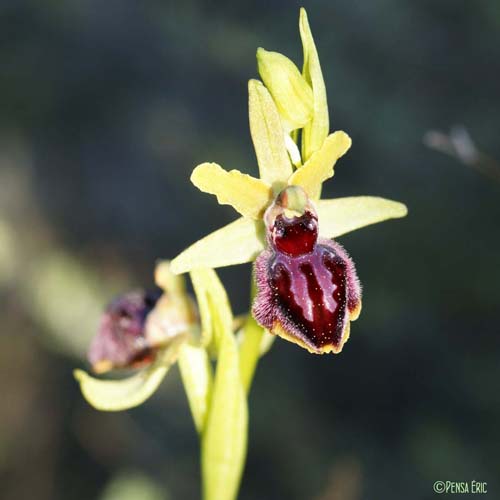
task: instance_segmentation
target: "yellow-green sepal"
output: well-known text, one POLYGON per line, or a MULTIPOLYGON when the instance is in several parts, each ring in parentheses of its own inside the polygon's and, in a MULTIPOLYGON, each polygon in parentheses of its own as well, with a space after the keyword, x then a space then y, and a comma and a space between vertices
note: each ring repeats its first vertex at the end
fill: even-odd
POLYGON ((337 160, 347 152, 350 147, 352 142, 349 136, 344 131, 337 131, 327 137, 319 150, 315 151, 303 166, 296 170, 289 180, 289 185, 299 185, 304 189, 310 198, 314 199, 318 199, 321 194, 322 183, 334 175, 334 167, 337 160))
POLYGON ((199 240, 178 255, 171 263, 171 269, 173 273, 179 274, 187 272, 193 269, 205 267, 214 268, 229 266, 253 261, 265 247, 264 225, 262 221, 257 221, 242 217, 199 240))
POLYGON ((284 132, 280 116, 273 100, 269 92, 259 80, 250 80, 248 85, 249 97, 249 117, 250 129, 258 164, 261 179, 273 188, 275 192, 280 191, 285 185, 292 172, 292 167, 285 144, 284 132))
POLYGON ((303 162, 307 161, 315 151, 320 149, 329 132, 329 118, 326 89, 317 50, 314 41, 309 24, 307 14, 304 8, 300 9, 299 29, 303 47, 304 60, 303 67, 303 75, 307 83, 311 86, 313 94, 313 115, 311 121, 305 125, 302 131, 302 158, 303 162))
POLYGON ((407 215, 407 208, 403 203, 379 197, 369 196, 356 196, 325 200, 320 200, 315 204, 319 221, 319 232, 321 237, 330 238, 334 238, 366 226, 392 219, 403 217, 407 215))
POLYGON ((97 410, 108 411, 120 411, 129 409, 140 405, 154 393, 168 372, 170 367, 177 359, 181 345, 186 340, 186 336, 179 336, 168 346, 158 352, 156 359, 152 365, 127 378, 116 380, 103 380, 91 376, 84 371, 78 369, 74 371, 74 376, 79 383, 83 395, 87 402, 97 410))
POLYGON ((282 54, 275 52, 267 51, 260 47, 257 52, 258 71, 266 87, 269 91, 275 103, 282 120, 284 131, 289 134, 292 131, 303 127, 311 120, 313 113, 313 93, 311 88, 304 78, 295 64, 288 58, 282 54))
POLYGON ((192 183, 199 189, 204 192, 216 195, 219 204, 229 204, 242 215, 254 219, 260 219, 265 209, 270 202, 272 197, 272 190, 270 186, 261 180, 242 173, 237 170, 226 171, 216 163, 203 163, 195 168, 191 176, 192 183))

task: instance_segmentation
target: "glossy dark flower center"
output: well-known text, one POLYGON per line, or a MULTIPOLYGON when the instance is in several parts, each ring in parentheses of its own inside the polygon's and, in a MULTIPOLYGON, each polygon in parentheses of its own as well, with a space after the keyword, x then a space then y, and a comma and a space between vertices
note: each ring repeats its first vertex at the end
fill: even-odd
POLYGON ((282 214, 276 217, 272 231, 272 241, 276 249, 291 256, 298 256, 312 252, 317 241, 318 235, 318 230, 317 217, 307 210, 303 215, 289 218, 282 214))

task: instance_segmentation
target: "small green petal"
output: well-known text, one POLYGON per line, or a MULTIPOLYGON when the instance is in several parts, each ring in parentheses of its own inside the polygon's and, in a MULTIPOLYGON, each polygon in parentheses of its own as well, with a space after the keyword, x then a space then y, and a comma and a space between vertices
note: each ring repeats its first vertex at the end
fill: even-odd
POLYGON ((201 434, 204 430, 211 394, 213 382, 212 370, 207 352, 205 348, 200 346, 196 346, 186 343, 181 348, 178 362, 183 383, 188 399, 190 408, 197 431, 201 434))
POLYGON ((248 85, 249 93, 249 114, 250 128, 260 172, 260 177, 263 181, 272 186, 275 192, 281 190, 292 173, 292 166, 285 146, 284 133, 280 117, 274 101, 268 91, 260 81, 250 80, 248 85))
POLYGON ((208 267, 213 268, 229 266, 253 261, 265 247, 264 227, 262 221, 256 221, 246 218, 240 218, 233 222, 199 240, 181 253, 171 263, 171 270, 176 274, 184 273, 197 268, 208 267))
POLYGON ((304 58, 303 73, 305 79, 311 85, 314 99, 314 110, 312 120, 304 128, 302 132, 302 157, 304 162, 308 160, 314 152, 320 149, 329 132, 329 119, 326 90, 318 55, 308 21, 307 14, 304 8, 301 8, 299 24, 300 34, 302 41, 304 58))
POLYGON ((215 379, 205 428, 202 441, 202 466, 204 493, 205 500, 235 500, 238 490, 246 453, 248 418, 247 402, 240 374, 238 346, 232 331, 232 315, 224 288, 213 270, 195 270, 206 283, 206 292, 209 298, 215 333, 219 339, 218 358, 215 379))
POLYGON ((316 199, 320 198, 322 183, 334 175, 334 167, 337 160, 347 152, 350 147, 352 142, 349 136, 344 131, 337 131, 327 137, 320 149, 312 154, 308 161, 300 168, 294 172, 289 181, 290 185, 300 185, 308 194, 310 198, 316 199))
POLYGON ((349 197, 327 200, 320 200, 316 203, 316 207, 318 215, 320 236, 327 238, 335 238, 344 234, 366 226, 390 219, 403 217, 407 215, 407 207, 402 203, 378 197, 368 196, 358 196, 356 197, 349 197))
POLYGON ((80 370, 75 370, 74 375, 80 386, 83 395, 89 404, 98 410, 107 411, 119 411, 129 409, 140 405, 154 393, 166 375, 170 367, 177 359, 180 347, 185 340, 184 336, 178 338, 163 350, 158 353, 157 358, 151 366, 127 378, 119 380, 104 380, 95 378, 80 370))
POLYGON ((313 95, 312 90, 299 71, 296 65, 288 58, 280 53, 267 51, 261 47, 257 51, 258 71, 265 85, 271 94, 281 116, 286 133, 303 127, 311 120, 313 112, 313 95))
POLYGON ((271 187, 261 180, 242 173, 237 170, 232 170, 228 172, 215 163, 203 163, 195 168, 191 176, 192 183, 199 189, 204 192, 216 195, 219 204, 229 204, 243 216, 255 219, 261 218, 265 209, 270 202, 272 195, 272 191, 271 187))

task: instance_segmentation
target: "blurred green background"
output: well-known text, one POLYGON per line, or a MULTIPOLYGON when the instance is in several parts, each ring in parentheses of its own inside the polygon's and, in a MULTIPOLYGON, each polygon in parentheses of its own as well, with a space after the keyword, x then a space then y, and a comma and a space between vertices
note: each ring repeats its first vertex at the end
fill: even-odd
MULTIPOLYGON (((170 258, 204 234, 234 219, 236 214, 189 184, 190 169, 205 160, 254 174, 257 170, 248 130, 246 81, 256 75, 255 49, 259 46, 285 53, 301 65, 296 1, 65 1, 3 0, 0 6, 0 288, 1 305, 0 362, 0 497, 4 500, 143 500, 194 499, 199 497, 197 442, 177 370, 172 372, 153 399, 134 411, 114 414, 99 413, 83 402, 71 369, 85 366, 85 352, 105 303, 116 293, 138 286, 151 286, 155 258, 170 258)), ((435 480, 488 481, 488 498, 500 498, 500 414, 499 255, 500 185, 462 163, 426 147, 422 139, 427 130, 463 123, 480 148, 499 160, 500 3, 493 0, 410 0, 334 1, 305 2, 325 73, 333 129, 345 129, 353 139, 353 149, 338 163, 337 174, 324 191, 327 198, 370 193, 407 202, 409 218, 363 229, 340 239, 356 261, 364 289, 364 309, 341 356, 318 357, 281 340, 261 362, 251 396, 250 449, 240 499, 283 500, 432 499, 435 480)), ((220 271, 237 313, 247 308, 250 265, 220 271)))

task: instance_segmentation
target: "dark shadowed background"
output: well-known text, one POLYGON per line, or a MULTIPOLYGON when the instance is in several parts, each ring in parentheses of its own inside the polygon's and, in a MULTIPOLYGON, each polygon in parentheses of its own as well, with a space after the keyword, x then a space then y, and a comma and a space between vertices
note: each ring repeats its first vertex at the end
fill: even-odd
MULTIPOLYGON (((191 500, 199 497, 197 442, 176 368, 153 398, 138 409, 118 414, 99 413, 86 405, 72 376, 73 367, 85 367, 85 352, 103 307, 114 294, 138 286, 151 286, 155 258, 171 258, 196 239, 237 217, 232 209, 197 191, 188 180, 194 165, 209 160, 256 175, 257 170, 248 130, 246 80, 257 76, 255 54, 257 46, 286 53, 300 65, 302 58, 298 29, 298 3, 287 1, 64 1, 4 0, 0 6, 0 493, 2 500, 191 500)), ((493 0, 371 0, 305 2, 321 59, 329 96, 332 128, 346 130, 354 145, 323 192, 329 197, 372 193, 406 202, 410 211, 407 219, 385 223, 339 238, 355 259, 364 288, 364 309, 341 356, 316 356, 280 340, 260 364, 251 396, 250 449, 240 499, 283 500, 432 499, 434 481, 487 481, 489 498, 500 498, 500 413, 499 256, 500 184, 460 161, 425 147, 422 136, 431 129, 464 124, 480 150, 499 160, 500 4, 493 0)), ((236 313, 247 309, 250 265, 220 271, 236 313)))

